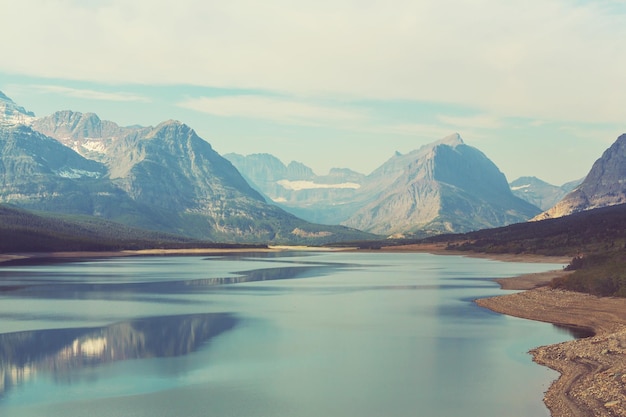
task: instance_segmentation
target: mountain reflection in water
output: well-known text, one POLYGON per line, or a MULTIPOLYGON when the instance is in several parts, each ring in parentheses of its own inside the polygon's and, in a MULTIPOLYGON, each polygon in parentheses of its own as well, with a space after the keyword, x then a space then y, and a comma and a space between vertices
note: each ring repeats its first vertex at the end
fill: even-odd
POLYGON ((233 315, 226 313, 197 314, 146 318, 122 322, 103 327, 30 331, 4 334, 0 334, 0 397, 12 387, 27 381, 41 373, 48 373, 56 377, 80 369, 123 360, 179 356, 188 354, 195 351, 212 338, 234 327, 237 321, 233 315))

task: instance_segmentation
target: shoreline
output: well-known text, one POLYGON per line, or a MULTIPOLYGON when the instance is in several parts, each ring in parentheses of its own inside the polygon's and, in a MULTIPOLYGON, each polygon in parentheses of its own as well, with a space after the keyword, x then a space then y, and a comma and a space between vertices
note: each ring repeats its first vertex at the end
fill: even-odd
MULTIPOLYGON (((559 372, 560 376, 551 384, 544 397, 544 402, 553 417, 626 417, 626 298, 602 297, 562 290, 552 289, 547 285, 555 278, 565 276, 573 272, 561 270, 554 270, 545 272, 521 275, 516 277, 496 279, 503 290, 517 290, 521 292, 474 300, 478 305, 499 313, 517 317, 590 332, 593 336, 535 348, 530 351, 534 362, 559 372)), ((384 252, 426 252, 441 255, 456 255, 491 259, 506 262, 539 262, 568 264, 572 257, 551 257, 538 255, 490 254, 446 250, 443 244, 384 247, 384 252)))
POLYGON ((552 383, 544 397, 544 402, 553 417, 619 416, 626 417, 626 299, 610 297, 603 298, 581 293, 552 289, 547 286, 551 279, 569 273, 559 270, 495 280, 510 289, 525 290, 517 293, 475 300, 479 306, 507 315, 569 327, 592 331, 594 336, 535 348, 530 351, 534 362, 560 372, 560 377, 552 383))
POLYGON ((153 249, 106 251, 44 252, 12 253, 0 254, 0 268, 4 264, 48 262, 68 262, 78 260, 142 256, 205 256, 228 255, 259 253, 277 253, 289 251, 309 251, 324 252, 345 250, 347 249, 324 248, 297 246, 269 246, 266 248, 203 248, 171 249, 153 249))
POLYGON ((332 252, 347 251, 365 253, 391 253, 395 252, 404 253, 428 253, 436 255, 452 255, 488 259, 505 262, 544 263, 558 263, 567 264, 572 259, 568 257, 556 257, 540 255, 522 254, 491 254, 462 251, 447 250, 444 244, 413 244, 400 246, 386 246, 376 250, 359 249, 355 247, 321 247, 299 246, 271 245, 266 248, 197 248, 175 249, 152 249, 108 251, 36 252, 10 253, 0 253, 0 267, 4 262, 22 261, 27 262, 41 260, 65 260, 95 258, 107 258, 137 256, 214 255, 224 255, 248 253, 276 253, 288 251, 332 252))
MULTIPOLYGON (((536 348, 530 351, 534 362, 560 372, 560 377, 552 383, 545 395, 544 402, 553 417, 584 417, 589 416, 626 417, 626 298, 601 298, 590 295, 548 288, 548 283, 554 278, 571 273, 562 269, 494 280, 505 290, 521 290, 516 293, 475 300, 478 305, 499 313, 593 332, 594 336, 536 348)), ((384 247, 379 250, 358 250, 354 248, 331 248, 272 246, 265 248, 160 249, 98 252, 65 252, 0 254, 0 266, 15 263, 61 262, 101 258, 136 256, 232 255, 248 253, 277 253, 287 251, 321 251, 398 252, 429 253, 437 255, 453 255, 482 258, 505 262, 550 263, 568 263, 572 258, 519 254, 488 254, 446 250, 445 245, 427 244, 390 247, 384 247)))

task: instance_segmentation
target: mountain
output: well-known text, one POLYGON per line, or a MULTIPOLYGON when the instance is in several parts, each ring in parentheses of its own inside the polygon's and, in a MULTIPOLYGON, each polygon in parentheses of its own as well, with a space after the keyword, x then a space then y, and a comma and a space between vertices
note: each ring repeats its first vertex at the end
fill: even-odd
POLYGON ((155 127, 121 127, 112 122, 100 120, 95 114, 64 111, 39 119, 29 119, 28 124, 11 124, 8 116, 0 126, 0 201, 35 210, 92 215, 139 227, 200 239, 225 242, 272 242, 318 244, 331 241, 366 239, 372 235, 340 226, 321 226, 304 221, 267 202, 256 190, 252 189, 232 164, 215 152, 209 143, 200 138, 193 129, 179 122, 167 121, 155 127))
POLYGON ((570 214, 591 209, 621 204, 626 202, 626 134, 623 134, 613 143, 593 165, 589 173, 581 184, 567 195, 553 207, 533 219, 535 220, 559 217, 570 214))
POLYGON ((0 91, 0 125, 8 125, 27 124, 35 117, 34 113, 28 111, 14 103, 10 98, 0 91))
POLYGON ((287 165, 271 154, 253 154, 245 156, 233 153, 223 155, 226 159, 230 160, 252 186, 270 200, 287 211, 309 221, 325 224, 338 224, 347 219, 352 212, 356 209, 355 200, 357 192, 366 176, 345 168, 334 168, 325 176, 316 175, 312 169, 299 162, 293 161, 287 165))
POLYGON ((104 162, 110 147, 119 140, 133 134, 140 135, 147 132, 150 128, 138 127, 121 127, 111 121, 102 121, 95 113, 82 113, 70 111, 59 111, 47 117, 32 119, 31 124, 33 129, 55 139, 85 157, 94 160, 104 162))
POLYGON ((98 162, 88 160, 72 151, 53 139, 35 131, 24 125, 0 125, 0 201, 13 203, 23 207, 44 210, 94 214, 98 212, 97 193, 116 193, 103 179, 106 174, 106 167, 98 162))
POLYGON ((459 232, 499 226, 527 220, 538 213, 539 209, 513 195, 504 175, 481 151, 465 144, 458 133, 404 155, 397 154, 368 176, 363 187, 359 191, 369 202, 342 224, 378 234, 417 233, 435 234, 445 232, 459 232))
POLYGON ((225 155, 251 184, 265 196, 288 211, 309 220, 330 224, 340 224, 378 234, 425 234, 466 231, 524 221, 537 214, 540 209, 512 195, 503 173, 481 152, 465 144, 458 133, 406 154, 395 153, 390 159, 367 176, 347 169, 332 169, 327 176, 317 176, 309 169, 292 170, 292 166, 301 164, 293 162, 287 166, 270 154, 257 154, 245 156, 234 154, 225 155))
POLYGON ((509 184, 514 195, 538 207, 543 210, 547 210, 552 207, 566 195, 582 182, 582 179, 569 182, 560 186, 556 186, 548 183, 536 177, 528 176, 517 178, 509 184))

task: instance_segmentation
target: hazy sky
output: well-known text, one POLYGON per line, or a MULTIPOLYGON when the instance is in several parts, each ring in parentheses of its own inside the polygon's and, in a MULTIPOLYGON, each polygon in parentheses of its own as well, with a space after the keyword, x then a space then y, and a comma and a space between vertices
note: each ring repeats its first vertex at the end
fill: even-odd
POLYGON ((598 156, 626 130, 626 0, 473 0, 315 0, 175 0, 0 0, 0 89, 19 104, 41 116, 63 109, 97 113, 100 117, 121 124, 155 125, 167 119, 178 119, 190 125, 220 153, 272 153, 284 161, 299 160, 323 175, 332 167, 348 167, 367 174, 397 151, 404 153, 455 132, 492 159, 510 180, 532 174, 556 185, 584 176, 598 156))

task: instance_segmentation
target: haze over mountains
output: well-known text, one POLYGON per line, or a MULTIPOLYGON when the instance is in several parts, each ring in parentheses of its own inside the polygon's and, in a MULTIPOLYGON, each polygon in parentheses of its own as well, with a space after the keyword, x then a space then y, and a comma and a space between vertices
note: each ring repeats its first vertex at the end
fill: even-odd
MULTIPOLYGON (((434 234, 464 232, 526 221, 552 206, 577 185, 574 181, 558 188, 533 177, 523 177, 508 184, 504 175, 483 152, 466 144, 457 133, 405 154, 397 153, 370 174, 364 175, 345 168, 336 168, 321 177, 303 163, 293 162, 286 165, 270 154, 220 155, 189 126, 170 120, 153 127, 132 126, 123 127, 90 113, 61 111, 39 119, 0 92, 0 203, 9 203, 28 209, 95 216, 138 227, 200 239, 229 242, 270 242, 319 244, 336 241, 371 239, 373 235, 417 237, 434 234)), ((583 183, 545 216, 624 202, 626 136, 622 136, 599 160, 583 183)))
POLYGON ((579 185, 583 179, 576 180, 568 182, 560 186, 550 184, 536 177, 531 177, 525 176, 512 181, 510 185, 513 194, 527 201, 545 211, 551 208, 567 194, 579 185))
POLYGON ((377 169, 367 176, 348 170, 334 169, 326 176, 317 176, 309 169, 300 169, 296 175, 270 155, 251 155, 247 157, 231 154, 225 156, 263 193, 286 209, 310 220, 345 225, 374 233, 386 235, 411 233, 426 234, 446 232, 459 232, 503 225, 526 220, 540 212, 538 208, 513 195, 503 174, 482 152, 465 144, 457 133, 406 154, 397 153, 377 169))
POLYGON ((343 227, 314 225, 298 218, 265 201, 261 195, 249 186, 234 167, 217 153, 189 127, 179 122, 167 121, 155 127, 121 127, 111 122, 102 122, 96 115, 71 112, 59 112, 47 117, 35 119, 3 95, 4 117, 0 129, 0 202, 11 203, 24 208, 57 212, 93 215, 140 227, 214 241, 316 243, 349 239, 364 239, 371 235, 343 227))

